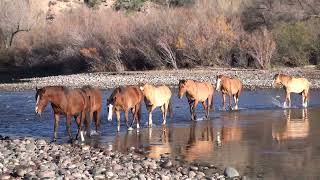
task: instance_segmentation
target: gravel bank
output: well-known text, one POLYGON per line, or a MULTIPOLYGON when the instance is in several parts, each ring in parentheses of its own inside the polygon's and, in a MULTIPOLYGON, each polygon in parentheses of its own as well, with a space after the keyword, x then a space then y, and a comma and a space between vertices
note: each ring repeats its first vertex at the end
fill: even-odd
POLYGON ((177 85, 180 79, 191 79, 215 83, 215 79, 218 74, 223 74, 241 79, 245 87, 249 89, 262 88, 270 88, 273 76, 275 74, 280 72, 298 77, 305 77, 312 83, 311 88, 320 88, 320 72, 319 70, 303 68, 285 68, 278 70, 259 70, 237 69, 218 69, 209 68, 205 69, 180 70, 160 71, 146 71, 134 72, 112 73, 91 73, 68 75, 55 76, 36 78, 20 79, 19 82, 5 83, 0 84, 0 90, 9 91, 13 91, 32 90, 36 87, 41 87, 51 85, 64 85, 70 87, 81 87, 84 85, 90 85, 104 89, 117 87, 123 85, 134 85, 143 82, 148 82, 156 85, 159 84, 165 84, 175 86, 177 85))
MULTIPOLYGON (((222 171, 210 164, 202 165, 188 165, 178 160, 174 161, 167 155, 163 155, 159 160, 144 157, 142 152, 133 148, 130 149, 127 154, 112 151, 107 148, 95 148, 85 145, 81 146, 79 145, 63 144, 61 145, 49 143, 44 140, 36 140, 31 138, 17 139, 11 140, 7 138, 1 138, 0 143, 0 180, 9 179, 133 179, 141 180, 152 179, 224 179, 228 176, 222 175, 222 171)), ((224 174, 239 175, 235 169, 228 167, 224 170, 224 174)))

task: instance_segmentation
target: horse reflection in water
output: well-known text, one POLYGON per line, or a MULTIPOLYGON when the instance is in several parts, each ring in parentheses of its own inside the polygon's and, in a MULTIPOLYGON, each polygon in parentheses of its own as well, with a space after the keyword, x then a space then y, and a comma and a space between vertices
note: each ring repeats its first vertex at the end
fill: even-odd
POLYGON ((150 152, 148 156, 152 158, 161 158, 159 157, 163 154, 168 154, 168 153, 172 154, 172 149, 169 142, 169 136, 170 132, 168 127, 164 126, 163 125, 160 137, 160 140, 157 142, 155 142, 155 141, 152 135, 153 135, 152 129, 150 129, 148 130, 149 140, 150 143, 160 143, 161 145, 154 146, 150 146, 149 149, 150 152))
POLYGON ((187 143, 187 147, 186 148, 181 150, 182 151, 181 153, 185 160, 191 162, 198 159, 197 158, 197 157, 202 154, 206 155, 208 154, 212 154, 214 150, 214 133, 213 128, 212 121, 207 121, 205 122, 206 124, 202 127, 204 128, 197 128, 197 123, 195 122, 190 124, 190 126, 189 131, 190 129, 189 139, 187 143))
POLYGON ((308 115, 308 109, 303 108, 305 109, 301 109, 301 116, 298 118, 295 116, 298 111, 289 109, 286 109, 284 112, 286 119, 285 124, 279 128, 273 127, 272 130, 272 137, 277 140, 279 141, 286 140, 297 139, 301 138, 301 139, 305 138, 309 135, 310 127, 308 115))

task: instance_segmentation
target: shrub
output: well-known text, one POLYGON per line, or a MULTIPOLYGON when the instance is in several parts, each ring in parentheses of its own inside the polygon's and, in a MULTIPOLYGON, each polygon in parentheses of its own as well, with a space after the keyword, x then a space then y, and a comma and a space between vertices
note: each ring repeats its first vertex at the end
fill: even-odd
POLYGON ((136 11, 140 11, 140 10, 143 5, 147 0, 116 0, 116 1, 113 6, 114 9, 117 10, 121 10, 136 11))
POLYGON ((308 64, 310 59, 310 54, 311 50, 317 46, 314 46, 317 41, 315 41, 317 38, 317 34, 313 32, 313 27, 311 28, 308 22, 304 22, 286 23, 282 22, 275 25, 273 30, 273 34, 275 38, 277 45, 277 62, 280 63, 291 66, 300 66, 308 64))

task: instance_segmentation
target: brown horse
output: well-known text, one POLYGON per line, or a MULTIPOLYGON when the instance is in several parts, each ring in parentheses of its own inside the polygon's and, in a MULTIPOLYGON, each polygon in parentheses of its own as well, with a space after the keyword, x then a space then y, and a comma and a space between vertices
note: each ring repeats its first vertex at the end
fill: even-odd
POLYGON ((152 112, 155 108, 160 106, 161 112, 162 110, 163 120, 163 125, 167 124, 166 123, 167 112, 169 111, 170 115, 172 115, 171 98, 172 93, 171 92, 170 88, 164 85, 158 86, 157 87, 149 84, 143 84, 145 85, 139 87, 142 91, 144 96, 146 107, 148 111, 149 115, 149 119, 148 123, 149 127, 152 127, 152 112))
POLYGON ((204 83, 198 82, 191 80, 180 80, 179 83, 179 91, 178 95, 180 99, 182 98, 185 93, 188 100, 191 116, 191 120, 196 120, 196 109, 199 102, 201 102, 203 106, 206 113, 206 118, 210 117, 209 116, 209 112, 213 105, 214 92, 214 88, 212 84, 208 83, 204 83), (206 103, 207 100, 207 105, 206 103))
POLYGON ((85 140, 84 139, 82 129, 82 124, 85 120, 90 107, 89 103, 90 99, 81 89, 72 89, 72 90, 62 86, 48 86, 40 89, 36 89, 36 100, 35 111, 39 116, 43 112, 48 103, 50 102, 54 112, 54 136, 53 141, 56 141, 57 137, 57 133, 59 124, 60 115, 66 115, 66 124, 67 132, 69 136, 71 143, 72 141, 71 126, 71 117, 75 117, 76 120, 79 115, 80 117, 80 121, 78 125, 78 132, 76 137, 77 139, 80 131, 81 141, 85 140))
POLYGON ((290 76, 282 74, 276 74, 273 79, 273 81, 272 86, 274 87, 281 84, 284 87, 286 95, 284 103, 284 106, 285 108, 288 103, 288 107, 291 107, 291 103, 290 94, 291 92, 296 93, 298 93, 302 95, 302 105, 303 107, 307 107, 308 103, 309 91, 310 82, 307 79, 303 78, 297 78, 290 76))
MULTIPOLYGON (((90 97, 90 104, 89 121, 86 121, 86 127, 89 128, 88 130, 87 128, 87 132, 90 132, 90 128, 91 123, 92 119, 94 119, 96 128, 96 132, 98 133, 100 132, 101 116, 102 100, 102 96, 101 92, 98 88, 94 88, 90 86, 83 86, 81 89, 85 92, 88 97, 90 97)), ((79 124, 80 120, 80 117, 78 117, 77 121, 79 124)))
POLYGON ((232 102, 231 98, 233 97, 235 105, 234 109, 237 110, 238 108, 239 97, 241 93, 242 89, 242 82, 239 80, 234 78, 230 78, 226 76, 222 75, 218 75, 216 79, 216 90, 219 91, 219 89, 222 93, 223 103, 223 107, 225 110, 226 106, 226 95, 230 96, 229 97, 229 105, 231 110, 232 108, 232 102))
POLYGON ((110 96, 107 101, 108 113, 108 120, 111 121, 113 112, 115 112, 117 117, 117 130, 120 131, 120 112, 124 110, 125 116, 125 120, 128 130, 131 130, 133 124, 135 120, 137 124, 137 129, 141 128, 140 127, 139 125, 141 116, 141 103, 143 99, 143 95, 141 91, 138 87, 134 86, 127 86, 125 87, 120 87, 116 88, 110 96), (128 120, 128 116, 130 109, 133 115, 133 120, 129 129, 128 120))

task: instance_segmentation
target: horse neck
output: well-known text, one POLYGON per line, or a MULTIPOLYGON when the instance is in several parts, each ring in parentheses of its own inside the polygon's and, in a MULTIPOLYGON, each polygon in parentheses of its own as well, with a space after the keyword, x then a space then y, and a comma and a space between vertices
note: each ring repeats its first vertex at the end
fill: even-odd
POLYGON ((59 108, 64 109, 64 107, 66 104, 64 99, 66 99, 66 96, 64 92, 58 92, 60 93, 56 92, 51 92, 51 94, 50 92, 48 96, 49 98, 48 97, 49 102, 50 102, 56 106, 61 107, 59 108), (58 94, 62 93, 60 94, 62 94, 62 96, 58 94))
POLYGON ((281 76, 280 79, 281 83, 285 86, 287 86, 289 82, 290 79, 292 79, 288 76, 281 76))
POLYGON ((193 97, 195 96, 197 92, 196 83, 197 82, 192 82, 189 86, 189 87, 186 91, 187 94, 193 97))
POLYGON ((147 99, 149 99, 153 98, 153 94, 156 89, 156 87, 150 86, 149 87, 146 91, 145 89, 145 95, 147 99))

